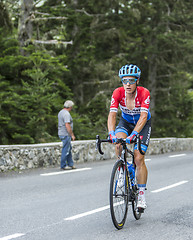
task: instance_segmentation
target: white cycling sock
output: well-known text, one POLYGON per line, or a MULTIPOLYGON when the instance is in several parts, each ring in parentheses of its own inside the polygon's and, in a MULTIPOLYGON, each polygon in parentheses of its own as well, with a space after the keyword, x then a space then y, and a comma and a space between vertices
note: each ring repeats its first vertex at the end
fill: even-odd
POLYGON ((139 197, 143 199, 145 199, 145 188, 147 187, 143 186, 142 187, 139 183, 138 187, 139 189, 139 197))

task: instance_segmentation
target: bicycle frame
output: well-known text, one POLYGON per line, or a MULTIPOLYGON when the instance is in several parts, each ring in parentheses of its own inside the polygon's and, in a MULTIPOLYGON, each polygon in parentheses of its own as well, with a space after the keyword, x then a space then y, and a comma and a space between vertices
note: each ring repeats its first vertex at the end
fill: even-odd
POLYGON ((120 143, 122 145, 122 149, 121 156, 117 158, 120 160, 122 160, 125 167, 125 180, 128 179, 128 187, 126 183, 126 186, 128 188, 129 192, 128 192, 129 194, 128 199, 129 197, 129 201, 133 201, 132 200, 134 196, 132 195, 134 195, 133 190, 131 179, 130 173, 128 169, 129 163, 127 161, 127 153, 129 153, 132 157, 132 165, 133 163, 135 167, 134 156, 134 152, 127 148, 126 141, 123 139, 118 139, 117 143, 120 143))

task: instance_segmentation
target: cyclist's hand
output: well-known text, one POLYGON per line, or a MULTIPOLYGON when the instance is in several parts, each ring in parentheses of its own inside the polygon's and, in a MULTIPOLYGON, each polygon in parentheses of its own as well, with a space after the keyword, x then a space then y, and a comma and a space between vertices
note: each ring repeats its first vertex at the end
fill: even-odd
POLYGON ((130 144, 134 142, 136 139, 136 137, 138 133, 137 131, 132 131, 132 133, 130 134, 131 135, 126 138, 126 143, 130 144))
POLYGON ((116 135, 115 137, 115 132, 114 131, 110 131, 109 134, 109 139, 113 142, 111 143, 116 143, 117 139, 116 135))

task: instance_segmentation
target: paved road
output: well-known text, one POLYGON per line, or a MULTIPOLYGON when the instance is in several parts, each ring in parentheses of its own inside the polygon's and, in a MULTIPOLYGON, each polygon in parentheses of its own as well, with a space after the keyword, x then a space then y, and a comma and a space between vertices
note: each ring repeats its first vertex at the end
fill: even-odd
POLYGON ((19 174, 1 174, 0 181, 0 240, 16 239, 17 240, 80 240, 105 240, 109 239, 118 240, 122 239, 149 240, 189 240, 193 239, 193 193, 192 189, 193 179, 193 152, 181 152, 164 155, 152 156, 147 156, 147 166, 149 171, 148 190, 146 193, 146 197, 148 204, 148 208, 139 221, 135 221, 130 208, 126 223, 123 229, 119 231, 115 229, 112 223, 108 206, 109 204, 109 184, 110 176, 113 165, 113 161, 106 161, 94 163, 80 164, 77 170, 62 172, 57 168, 42 169, 38 169, 19 174))

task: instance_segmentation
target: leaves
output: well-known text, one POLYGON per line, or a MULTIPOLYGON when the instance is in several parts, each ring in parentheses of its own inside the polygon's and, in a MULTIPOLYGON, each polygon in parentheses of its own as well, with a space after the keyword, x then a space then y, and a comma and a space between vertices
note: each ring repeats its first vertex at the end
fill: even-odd
MULTIPOLYGON (((66 98, 72 95, 72 94, 68 86, 61 80, 66 69, 62 63, 65 58, 63 57, 56 58, 49 55, 47 51, 35 51, 27 57, 18 55, 13 56, 9 55, 2 57, 0 62, 1 78, 0 87, 1 91, 0 98, 1 101, 0 106, 0 112, 2 117, 0 119, 0 133, 1 137, 0 142, 1 144, 12 143, 30 143, 51 141, 56 140, 57 130, 57 113, 63 102, 63 97, 66 98)), ((32 51, 30 47, 28 51, 32 51)))
MULTIPOLYGON (((52 141, 57 140, 57 115, 66 99, 73 99, 77 108, 72 113, 74 121, 74 129, 77 139, 94 139, 97 133, 105 137, 107 133, 107 118, 109 110, 111 95, 114 89, 120 86, 121 82, 117 75, 121 66, 127 63, 137 64, 142 69, 142 76, 139 83, 149 89, 151 94, 151 108, 153 127, 152 137, 191 137, 193 126, 193 99, 192 95, 193 81, 192 53, 193 35, 192 25, 193 19, 193 6, 191 1, 176 1, 142 0, 128 1, 122 0, 104 1, 84 0, 76 1, 46 0, 39 4, 35 0, 33 10, 28 17, 33 30, 31 39, 19 39, 26 42, 22 52, 17 41, 18 27, 18 17, 20 12, 19 1, 15 0, 4 4, 7 9, 5 17, 11 22, 13 33, 1 31, 0 40, 0 144, 15 143, 28 143, 52 141), (59 44, 62 42, 70 42, 71 44, 59 44), (43 44, 52 42, 56 44, 43 44)), ((2 28, 9 30, 9 26, 4 22, 2 28)))

